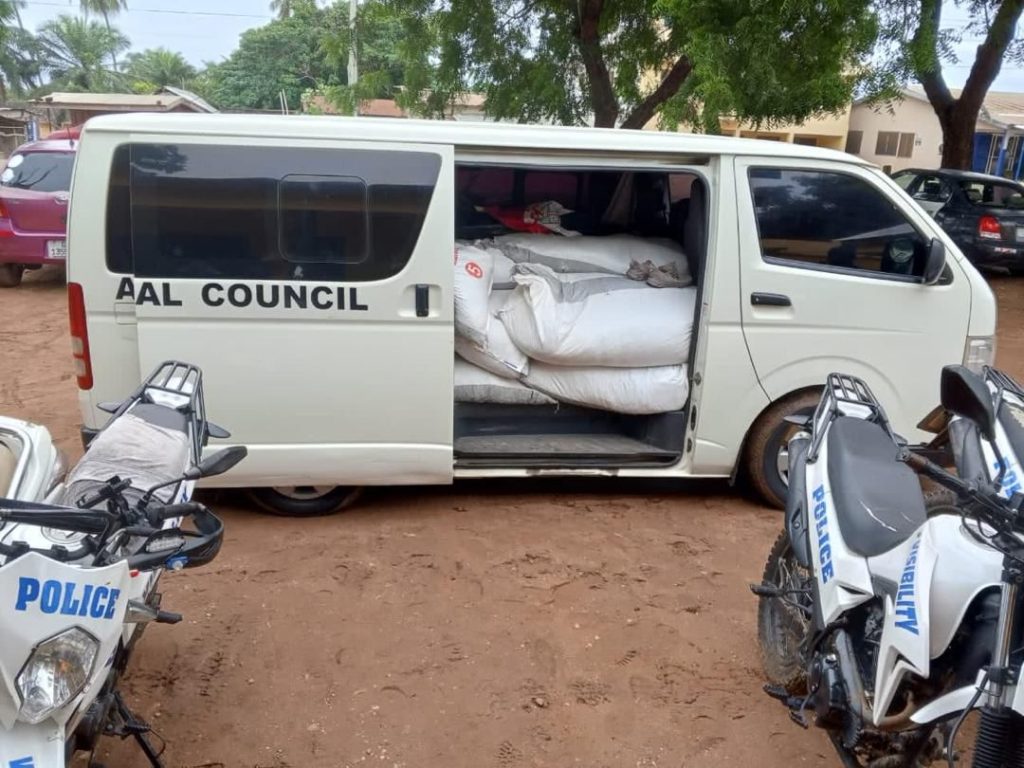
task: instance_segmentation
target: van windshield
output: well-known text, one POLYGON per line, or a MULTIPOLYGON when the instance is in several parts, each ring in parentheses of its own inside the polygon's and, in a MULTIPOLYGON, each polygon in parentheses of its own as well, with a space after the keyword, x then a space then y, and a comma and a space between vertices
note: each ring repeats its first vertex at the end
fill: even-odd
POLYGON ((12 155, 0 178, 0 185, 43 192, 54 192, 69 191, 75 154, 68 152, 35 152, 12 155))

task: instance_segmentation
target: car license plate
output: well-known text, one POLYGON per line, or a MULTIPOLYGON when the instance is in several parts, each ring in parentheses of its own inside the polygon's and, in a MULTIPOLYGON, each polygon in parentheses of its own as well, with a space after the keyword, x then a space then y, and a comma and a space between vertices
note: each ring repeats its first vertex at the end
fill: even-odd
POLYGON ((53 240, 51 241, 47 241, 47 258, 53 260, 67 260, 67 247, 66 240, 53 240))

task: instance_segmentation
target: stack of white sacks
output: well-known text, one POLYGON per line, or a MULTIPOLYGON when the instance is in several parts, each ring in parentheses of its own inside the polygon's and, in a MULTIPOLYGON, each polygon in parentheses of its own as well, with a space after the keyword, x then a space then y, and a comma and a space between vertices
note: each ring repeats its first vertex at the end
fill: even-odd
POLYGON ((455 257, 455 401, 518 404, 568 403, 626 414, 658 413, 683 409, 688 393, 687 363, 696 299, 684 254, 675 242, 622 235, 602 237, 514 234, 474 243, 457 242, 455 257))

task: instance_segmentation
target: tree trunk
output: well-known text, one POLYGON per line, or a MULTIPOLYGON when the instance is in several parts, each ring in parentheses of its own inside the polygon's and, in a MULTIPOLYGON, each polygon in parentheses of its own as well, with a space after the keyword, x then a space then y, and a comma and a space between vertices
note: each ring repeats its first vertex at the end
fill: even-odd
POLYGON ((659 107, 667 100, 676 94, 687 78, 692 70, 692 64, 687 56, 683 55, 678 59, 653 92, 646 97, 629 115, 622 123, 622 129, 642 129, 655 115, 659 107))
POLYGON ((590 97, 595 127, 615 127, 619 116, 619 106, 613 87, 610 74, 604 59, 600 38, 600 20, 603 9, 603 0, 579 0, 575 31, 589 84, 590 97))
MULTIPOLYGON (((118 72, 118 63, 116 57, 116 53, 112 48, 111 53, 112 64, 114 73, 118 72)), ((108 13, 104 9, 103 14, 106 27, 109 33, 111 30, 111 26, 108 13)))
MULTIPOLYGON (((943 138, 941 160, 941 167, 951 169, 970 170, 972 165, 975 128, 977 117, 976 113, 972 115, 968 110, 954 108, 947 113, 944 119, 940 116, 943 138)), ((957 107, 961 106, 958 102, 957 107)))

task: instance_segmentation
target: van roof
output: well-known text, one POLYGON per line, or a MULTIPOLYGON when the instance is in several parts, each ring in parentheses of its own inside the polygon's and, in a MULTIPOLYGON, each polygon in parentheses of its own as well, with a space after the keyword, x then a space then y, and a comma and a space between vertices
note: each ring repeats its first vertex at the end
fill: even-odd
POLYGON ((257 138, 282 137, 313 139, 338 139, 446 144, 458 147, 535 149, 581 153, 592 151, 623 153, 662 153, 702 155, 743 155, 832 160, 864 165, 869 164, 859 157, 840 151, 781 142, 687 133, 578 127, 546 126, 485 122, 467 122, 360 117, 260 115, 244 114, 133 113, 94 117, 87 122, 82 136, 99 132, 253 136, 257 138))

